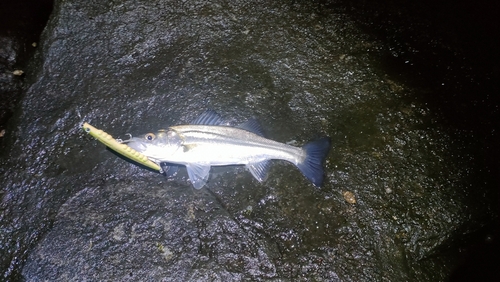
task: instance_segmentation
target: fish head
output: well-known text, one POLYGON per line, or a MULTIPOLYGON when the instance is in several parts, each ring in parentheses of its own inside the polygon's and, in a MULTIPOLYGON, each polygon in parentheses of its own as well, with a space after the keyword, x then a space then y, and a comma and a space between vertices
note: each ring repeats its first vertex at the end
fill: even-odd
POLYGON ((160 161, 168 161, 169 157, 175 153, 181 147, 182 143, 180 138, 176 132, 171 130, 160 130, 155 133, 149 133, 137 136, 123 141, 123 142, 133 149, 141 153, 150 158, 160 161))

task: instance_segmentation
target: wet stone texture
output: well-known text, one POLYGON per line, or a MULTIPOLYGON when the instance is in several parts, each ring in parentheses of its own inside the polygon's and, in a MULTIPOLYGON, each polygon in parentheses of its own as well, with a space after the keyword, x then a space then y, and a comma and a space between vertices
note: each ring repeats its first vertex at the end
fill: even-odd
POLYGON ((53 281, 232 281, 236 280, 315 281, 443 281, 457 264, 447 251, 456 247, 461 235, 475 231, 492 212, 490 195, 474 182, 473 156, 465 149, 471 139, 450 138, 454 133, 440 127, 439 115, 418 98, 422 89, 412 87, 386 73, 378 61, 380 53, 395 51, 384 42, 363 33, 349 17, 344 5, 269 1, 57 1, 32 67, 32 83, 2 142, 1 174, 0 261, 4 280, 53 281), (215 109, 235 125, 251 117, 259 118, 268 138, 299 146, 320 134, 332 137, 332 148, 326 162, 326 182, 320 189, 310 185, 293 165, 275 160, 266 183, 259 183, 243 168, 214 168, 208 185, 199 191, 192 188, 183 172, 171 180, 118 158, 82 131, 81 124, 86 121, 118 138, 145 133, 176 124, 187 123, 207 108, 215 109))
POLYGON ((19 52, 20 44, 13 38, 0 35, 0 96, 1 100, 0 105, 0 132, 5 133, 5 124, 15 108, 15 104, 19 99, 20 94, 22 91, 21 78, 22 74, 20 69, 16 69, 14 66, 16 62, 16 56, 19 52))
POLYGON ((151 185, 150 181, 136 180, 124 183, 113 181, 103 187, 96 187, 83 190, 70 199, 61 207, 56 223, 50 232, 58 236, 48 236, 44 243, 37 248, 26 271, 31 278, 48 277, 57 277, 61 280, 72 281, 87 278, 98 281, 107 280, 112 273, 113 280, 146 281, 166 280, 171 281, 208 280, 214 279, 227 281, 245 276, 252 278, 276 276, 276 270, 269 256, 266 243, 246 233, 207 191, 187 191, 185 186, 173 185, 167 190, 160 183, 138 194, 144 187, 151 185))
POLYGON ((2 1, 0 4, 0 138, 5 134, 6 124, 13 113, 22 96, 23 91, 23 87, 28 85, 23 84, 25 69, 29 57, 31 57, 37 45, 40 34, 49 16, 52 4, 50 0, 30 1, 22 0, 24 1, 2 1))

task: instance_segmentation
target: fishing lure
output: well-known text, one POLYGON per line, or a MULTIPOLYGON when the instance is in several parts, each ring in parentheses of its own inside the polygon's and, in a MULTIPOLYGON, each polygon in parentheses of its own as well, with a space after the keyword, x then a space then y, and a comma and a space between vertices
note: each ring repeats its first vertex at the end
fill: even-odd
POLYGON ((122 155, 127 158, 145 166, 158 171, 162 171, 161 170, 160 166, 154 162, 150 160, 144 155, 142 153, 138 152, 125 144, 121 143, 115 139, 109 134, 101 130, 96 128, 89 124, 85 122, 83 125, 83 130, 114 151, 122 155))

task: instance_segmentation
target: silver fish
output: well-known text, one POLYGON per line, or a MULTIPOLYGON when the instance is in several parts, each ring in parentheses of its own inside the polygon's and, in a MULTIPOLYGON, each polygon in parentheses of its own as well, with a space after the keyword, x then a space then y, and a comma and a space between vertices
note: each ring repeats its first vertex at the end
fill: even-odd
POLYGON ((180 125, 170 127, 166 130, 159 130, 156 134, 150 133, 124 141, 128 146, 145 155, 152 161, 160 165, 165 172, 173 165, 182 165, 186 166, 189 178, 194 188, 200 189, 207 183, 211 166, 245 165, 256 179, 261 182, 266 179, 269 166, 271 159, 278 159, 290 162, 297 166, 304 176, 316 186, 321 186, 324 178, 323 164, 330 147, 330 139, 326 137, 315 140, 301 147, 296 147, 264 138, 260 127, 256 121, 252 119, 236 127, 225 126, 222 118, 215 111, 207 110, 190 125, 180 125))

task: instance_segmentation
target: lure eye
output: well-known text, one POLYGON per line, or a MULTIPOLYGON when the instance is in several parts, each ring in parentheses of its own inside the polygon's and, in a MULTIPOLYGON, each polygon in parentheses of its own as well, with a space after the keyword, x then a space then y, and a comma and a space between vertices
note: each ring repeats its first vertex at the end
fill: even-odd
POLYGON ((156 136, 154 135, 156 134, 150 133, 149 133, 145 135, 145 139, 149 141, 150 141, 154 140, 156 136))

